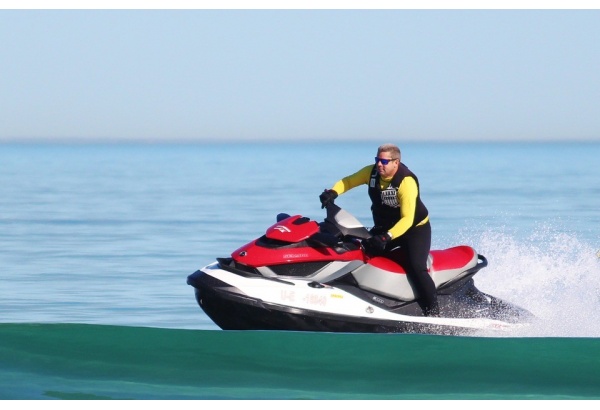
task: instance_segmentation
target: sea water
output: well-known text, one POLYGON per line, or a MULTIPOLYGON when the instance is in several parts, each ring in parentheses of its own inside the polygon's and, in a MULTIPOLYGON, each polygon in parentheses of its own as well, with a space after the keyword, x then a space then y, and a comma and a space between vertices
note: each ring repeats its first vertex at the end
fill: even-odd
MULTIPOLYGON (((503 336, 452 337, 419 335, 367 335, 221 331, 202 313, 186 280, 187 275, 262 234, 280 212, 324 219, 317 195, 339 179, 372 162, 378 143, 76 144, 0 144, 0 398, 404 398, 600 398, 600 210, 600 143, 411 143, 401 144, 403 162, 418 175, 423 200, 430 211, 434 249, 468 243, 488 259, 490 265, 475 276, 475 284, 482 290, 530 310, 541 320, 527 330, 503 336), (403 374, 411 369, 419 369, 414 377, 403 374)), ((335 200, 368 226, 372 223, 366 189, 358 187, 335 200)))

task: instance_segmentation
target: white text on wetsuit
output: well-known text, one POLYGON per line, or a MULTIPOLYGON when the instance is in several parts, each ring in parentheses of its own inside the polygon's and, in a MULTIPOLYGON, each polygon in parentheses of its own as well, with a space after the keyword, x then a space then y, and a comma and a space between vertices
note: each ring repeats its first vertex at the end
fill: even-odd
POLYGON ((395 208, 399 206, 397 195, 397 190, 393 188, 389 188, 382 191, 381 192, 381 199, 383 204, 395 208))

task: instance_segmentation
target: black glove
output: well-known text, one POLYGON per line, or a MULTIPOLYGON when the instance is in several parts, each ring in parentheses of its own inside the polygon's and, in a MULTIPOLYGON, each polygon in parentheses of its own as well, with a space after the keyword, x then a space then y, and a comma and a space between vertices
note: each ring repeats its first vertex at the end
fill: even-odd
POLYGON ((330 203, 333 203, 336 198, 338 197, 338 193, 336 191, 329 189, 330 190, 327 189, 323 191, 323 192, 319 197, 320 201, 322 205, 322 209, 330 203))
POLYGON ((380 226, 375 226, 368 230, 371 235, 383 234, 381 233, 387 233, 387 230, 380 226))
POLYGON ((374 235, 368 238, 363 241, 363 246, 369 251, 375 251, 382 252, 391 239, 387 233, 380 234, 374 235))

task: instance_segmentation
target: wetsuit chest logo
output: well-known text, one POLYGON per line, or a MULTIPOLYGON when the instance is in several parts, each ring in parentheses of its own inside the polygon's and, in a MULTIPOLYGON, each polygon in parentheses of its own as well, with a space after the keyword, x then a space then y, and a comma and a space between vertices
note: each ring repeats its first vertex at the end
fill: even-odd
POLYGON ((397 195, 397 190, 393 188, 389 188, 382 191, 381 192, 381 199, 383 204, 392 207, 396 208, 400 206, 399 205, 397 195))

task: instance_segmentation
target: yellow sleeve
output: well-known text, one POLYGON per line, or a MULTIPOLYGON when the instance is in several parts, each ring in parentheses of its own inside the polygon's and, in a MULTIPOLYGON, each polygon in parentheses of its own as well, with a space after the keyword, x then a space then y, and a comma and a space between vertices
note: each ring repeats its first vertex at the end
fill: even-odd
POLYGON ((363 168, 355 173, 345 177, 335 183, 332 188, 335 191, 340 195, 349 190, 361 185, 369 183, 371 172, 373 165, 368 165, 363 168))
POLYGON ((392 236, 392 239, 398 238, 406 232, 413 224, 416 212, 416 208, 418 192, 418 188, 415 180, 411 177, 405 177, 403 180, 398 189, 398 201, 400 205, 401 213, 400 220, 391 228, 389 232, 392 236))

